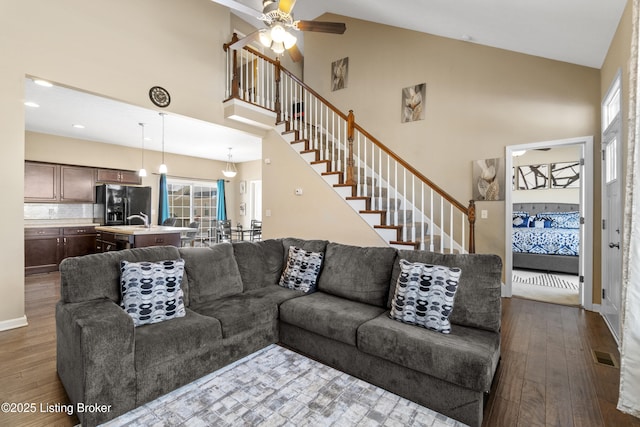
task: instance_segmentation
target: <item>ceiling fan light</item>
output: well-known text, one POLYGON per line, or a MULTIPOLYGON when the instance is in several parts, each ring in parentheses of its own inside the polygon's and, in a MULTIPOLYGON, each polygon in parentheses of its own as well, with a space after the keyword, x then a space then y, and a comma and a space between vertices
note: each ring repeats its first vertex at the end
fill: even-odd
POLYGON ((285 49, 289 49, 295 45, 297 41, 297 38, 292 34, 286 31, 284 41, 284 45, 285 49))
POLYGON ((277 24, 271 28, 271 38, 274 42, 275 43, 282 43, 284 40, 287 33, 285 29, 281 26, 281 25, 277 24))
POLYGON ((261 44, 265 47, 270 47, 272 42, 272 41, 271 37, 269 33, 270 32, 265 29, 259 31, 259 39, 261 44))
POLYGON ((282 54, 285 50, 284 43, 280 42, 276 42, 274 41, 271 46, 272 51, 277 54, 282 54))

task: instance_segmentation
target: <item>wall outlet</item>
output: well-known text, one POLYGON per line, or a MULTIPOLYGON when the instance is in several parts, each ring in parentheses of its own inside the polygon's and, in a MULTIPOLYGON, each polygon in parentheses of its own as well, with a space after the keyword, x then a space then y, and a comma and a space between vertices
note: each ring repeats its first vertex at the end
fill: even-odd
POLYGON ((487 219, 488 217, 488 210, 482 209, 484 210, 481 210, 480 214, 481 219, 487 219))

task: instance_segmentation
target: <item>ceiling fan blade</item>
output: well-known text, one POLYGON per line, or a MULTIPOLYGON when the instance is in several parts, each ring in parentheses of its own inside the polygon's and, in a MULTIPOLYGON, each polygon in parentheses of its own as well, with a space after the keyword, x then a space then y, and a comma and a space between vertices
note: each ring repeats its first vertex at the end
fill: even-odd
POLYGON ((280 0, 279 3, 279 9, 283 12, 287 14, 290 14, 296 2, 296 0, 280 0))
POLYGON ((330 22, 316 21, 296 21, 296 26, 299 30, 304 31, 320 32, 338 34, 343 34, 346 30, 346 25, 343 23, 330 22))
POLYGON ((290 48, 288 50, 290 56, 293 61, 297 63, 298 62, 302 61, 303 57, 302 54, 298 48, 296 44, 290 48))
POLYGON ((229 44, 229 48, 235 50, 239 50, 241 49, 248 44, 254 41, 258 41, 260 32, 261 31, 257 30, 234 43, 230 45, 229 44))
POLYGON ((257 17, 263 14, 259 11, 245 5, 239 2, 232 0, 211 0, 214 2, 230 8, 236 11, 253 17, 257 17))

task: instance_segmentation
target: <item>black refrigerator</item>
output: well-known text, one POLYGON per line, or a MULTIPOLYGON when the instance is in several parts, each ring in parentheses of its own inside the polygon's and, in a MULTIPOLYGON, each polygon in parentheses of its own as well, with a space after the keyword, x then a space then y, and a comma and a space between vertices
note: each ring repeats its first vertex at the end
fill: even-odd
POLYGON ((131 215, 138 215, 142 212, 149 217, 149 221, 151 221, 151 187, 130 186, 110 184, 104 184, 96 187, 96 204, 94 207, 94 219, 104 225, 140 225, 144 223, 140 218, 127 219, 131 215))

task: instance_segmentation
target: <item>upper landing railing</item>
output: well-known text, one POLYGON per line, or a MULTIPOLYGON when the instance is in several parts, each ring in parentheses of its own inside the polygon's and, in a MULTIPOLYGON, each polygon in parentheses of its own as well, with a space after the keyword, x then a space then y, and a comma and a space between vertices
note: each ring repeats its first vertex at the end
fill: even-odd
POLYGON ((264 108, 276 113, 276 123, 287 122, 292 130, 297 130, 300 138, 309 141, 309 150, 318 150, 320 161, 327 162, 332 173, 339 174, 339 182, 346 186, 354 186, 356 196, 350 199, 367 199, 367 210, 373 212, 384 212, 384 228, 397 228, 399 242, 410 243, 421 249, 444 252, 475 253, 475 206, 472 199, 466 207, 357 124, 352 110, 346 114, 338 109, 281 65, 278 59, 274 60, 247 46, 238 51, 228 47, 238 40, 234 33, 234 38, 223 46, 227 54, 225 99, 238 99, 264 108))

